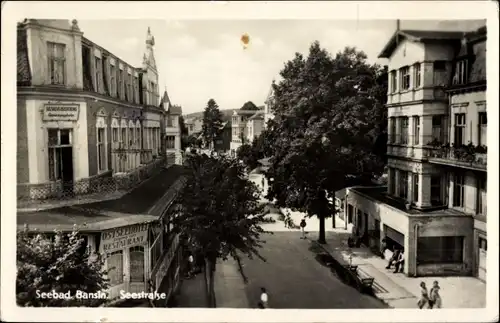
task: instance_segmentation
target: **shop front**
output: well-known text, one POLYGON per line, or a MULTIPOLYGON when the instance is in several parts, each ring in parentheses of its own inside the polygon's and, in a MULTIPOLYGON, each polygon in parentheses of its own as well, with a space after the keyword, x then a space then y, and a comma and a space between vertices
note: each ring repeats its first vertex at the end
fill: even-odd
POLYGON ((66 195, 77 194, 87 188, 74 184, 81 180, 89 177, 88 157, 88 147, 86 103, 77 99, 43 100, 30 98, 25 101, 26 107, 26 115, 18 116, 24 121, 19 133, 26 133, 26 149, 20 149, 21 155, 24 151, 28 156, 22 156, 27 162, 18 185, 19 194, 34 199, 43 199, 53 197, 62 194, 66 195))

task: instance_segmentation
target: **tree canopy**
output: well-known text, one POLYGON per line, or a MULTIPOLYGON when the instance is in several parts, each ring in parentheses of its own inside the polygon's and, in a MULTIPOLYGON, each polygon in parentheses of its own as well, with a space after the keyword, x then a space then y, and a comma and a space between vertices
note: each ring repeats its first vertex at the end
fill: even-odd
POLYGON ((275 118, 268 123, 268 129, 264 132, 271 158, 271 166, 266 175, 270 181, 269 200, 276 199, 278 205, 298 210, 320 219, 319 242, 325 243, 325 219, 335 213, 334 205, 327 199, 333 198, 336 191, 349 185, 352 177, 368 181, 383 170, 383 160, 376 155, 373 147, 375 142, 382 145, 377 139, 384 135, 386 122, 385 104, 387 88, 387 71, 379 66, 367 63, 365 54, 353 48, 347 47, 333 57, 315 41, 311 46, 307 58, 297 52, 293 59, 287 62, 280 73, 282 80, 273 85, 274 94, 271 108, 275 118))
POLYGON ((260 109, 252 102, 252 101, 248 101, 239 109, 241 110, 256 111, 260 109))
POLYGON ((203 113, 202 136, 206 144, 214 148, 215 140, 222 131, 223 124, 222 115, 216 102, 214 99, 210 99, 203 113))
POLYGON ((68 234, 57 232, 52 236, 46 236, 42 234, 30 235, 26 232, 22 231, 17 234, 17 264, 16 297, 18 306, 47 307, 45 306, 57 307, 80 306, 95 307, 101 305, 107 299, 74 299, 77 289, 91 294, 107 289, 108 281, 104 278, 103 261, 96 255, 90 255, 87 251, 85 240, 75 231, 68 234), (46 299, 37 297, 36 291, 50 292, 53 290, 58 293, 65 293, 69 292, 73 299, 46 299))
POLYGON ((186 164, 189 169, 185 186, 180 192, 175 201, 182 206, 181 214, 172 214, 174 230, 188 236, 190 247, 194 253, 204 258, 208 306, 214 307, 214 294, 213 275, 217 259, 226 259, 231 256, 237 261, 241 273, 246 281, 241 262, 241 256, 245 255, 251 258, 256 256, 264 260, 258 253, 263 241, 259 238, 264 231, 259 224, 263 222, 263 208, 259 201, 259 192, 257 186, 245 177, 243 166, 237 161, 223 156, 217 157, 211 157, 204 155, 193 154, 186 157, 186 164))

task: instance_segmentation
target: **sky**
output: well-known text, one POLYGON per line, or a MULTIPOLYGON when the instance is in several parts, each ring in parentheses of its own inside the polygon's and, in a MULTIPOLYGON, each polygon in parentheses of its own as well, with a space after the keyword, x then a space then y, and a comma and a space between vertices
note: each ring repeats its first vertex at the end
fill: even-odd
MULTIPOLYGON (((269 91, 272 80, 277 77, 285 62, 293 58, 296 52, 306 54, 311 43, 316 40, 325 48, 333 54, 341 50, 346 46, 354 46, 366 53, 370 62, 384 64, 385 60, 377 59, 378 55, 396 29, 396 20, 216 20, 147 20, 143 19, 109 20, 79 20, 78 24, 85 37, 105 48, 124 61, 135 66, 141 66, 142 57, 146 47, 145 43, 148 26, 155 39, 154 51, 159 77, 159 87, 162 95, 166 87, 172 103, 182 106, 183 114, 202 111, 210 98, 215 99, 221 109, 239 109, 246 101, 252 101, 258 106, 263 105, 269 91), (250 42, 245 50, 240 38, 245 33, 249 36, 250 42)), ((411 21, 405 20, 400 22, 400 29, 421 29, 430 30, 438 28, 444 30, 471 29, 482 22, 470 21, 465 24, 459 21, 411 21)))

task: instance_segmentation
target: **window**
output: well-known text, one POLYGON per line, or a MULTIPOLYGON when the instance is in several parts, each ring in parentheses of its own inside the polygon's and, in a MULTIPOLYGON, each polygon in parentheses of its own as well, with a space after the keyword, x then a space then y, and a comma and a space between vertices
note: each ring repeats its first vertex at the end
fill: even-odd
POLYGON ((408 144, 408 127, 409 121, 408 117, 402 117, 401 120, 400 126, 401 144, 408 144))
POLYGON ((95 91, 98 92, 100 91, 100 87, 101 73, 100 71, 102 66, 100 58, 96 57, 95 58, 95 79, 96 79, 95 83, 96 87, 95 86, 95 91))
POLYGON ((97 128, 97 141, 98 165, 98 169, 99 171, 103 171, 107 169, 106 164, 106 148, 105 141, 106 143, 105 134, 105 128, 97 128))
POLYGON ((446 236, 444 237, 419 237, 417 244, 417 264, 459 263, 463 263, 463 256, 464 236, 446 236))
POLYGON ((119 70, 118 81, 118 86, 117 90, 118 98, 122 98, 123 96, 123 71, 121 70, 119 70))
POLYGON ((420 117, 418 116, 414 116, 413 118, 414 124, 413 135, 414 139, 414 143, 415 145, 419 145, 420 143, 420 117))
POLYGON ((431 205, 436 206, 440 206, 442 205, 444 200, 442 196, 443 195, 441 183, 441 175, 431 175, 431 205))
POLYGON ((479 237, 478 240, 478 246, 480 250, 486 252, 487 250, 487 240, 483 238, 479 237))
MULTIPOLYGON (((64 180, 72 180, 72 178, 63 178, 66 174, 62 172, 65 160, 64 156, 63 149, 71 146, 72 142, 71 129, 47 129, 48 134, 49 172, 49 181, 64 180)), ((68 175, 66 176, 71 176, 71 173, 67 173, 68 175)))
POLYGON ((122 142, 125 146, 127 142, 127 137, 126 128, 124 127, 121 128, 121 133, 120 142, 122 142))
POLYGON ((480 146, 487 146, 487 116, 486 112, 479 112, 478 119, 479 119, 478 144, 480 146))
POLYGON ((175 136, 167 136, 166 139, 166 149, 175 149, 175 136))
POLYGON ((396 170, 392 168, 389 168, 388 171, 389 175, 388 186, 389 193, 390 195, 394 195, 395 193, 395 185, 396 181, 395 174, 396 170))
POLYGON ((444 140, 443 135, 443 122, 444 116, 440 115, 436 115, 432 117, 432 141, 436 141, 442 144, 444 140))
POLYGON ((453 84, 456 85, 465 84, 467 81, 467 60, 461 60, 456 63, 455 68, 455 74, 453 78, 453 84))
POLYGON ((116 96, 116 71, 114 66, 112 64, 110 67, 110 86, 111 96, 116 96))
POLYGON ((134 96, 134 100, 135 98, 134 102, 137 103, 139 102, 139 98, 138 83, 139 85, 138 77, 134 77, 134 94, 135 92, 134 96))
POLYGON ((393 93, 397 92, 397 71, 393 70, 392 72, 391 70, 390 76, 391 92, 393 93))
POLYGON ((418 63, 414 65, 414 88, 419 88, 421 85, 421 67, 420 63, 418 63))
POLYGON ((401 88, 402 90, 406 90, 410 88, 410 70, 408 66, 401 68, 401 88))
POLYGON ((484 176, 480 176, 476 178, 477 183, 476 188, 477 186, 476 194, 477 192, 476 214, 486 215, 487 195, 487 184, 486 177, 484 176))
POLYGON ((123 275, 124 277, 123 268, 123 250, 119 250, 109 254, 107 258, 107 273, 109 281, 110 286, 115 286, 123 283, 123 275))
POLYGON ((132 78, 130 73, 128 73, 127 84, 128 101, 133 102, 133 96, 131 82, 133 82, 132 78))
POLYGON ((465 180, 464 175, 459 173, 455 173, 454 177, 454 181, 453 186, 454 184, 453 197, 453 206, 463 208, 464 206, 465 195, 464 197, 465 190, 465 180))
POLYGON ((396 143, 396 120, 394 117, 390 117, 389 120, 389 127, 391 134, 389 140, 390 143, 396 143))
POLYGON ((145 264, 144 259, 144 247, 140 246, 135 246, 130 248, 130 282, 145 282, 145 273, 144 268, 145 264))
POLYGON ((419 200, 419 174, 415 174, 417 173, 413 174, 412 185, 413 183, 413 202, 418 202, 419 200))
POLYGON ((114 127, 116 128, 112 128, 112 140, 113 142, 117 142, 119 141, 118 136, 118 128, 114 127))
POLYGON ((54 85, 65 85, 65 44, 55 43, 49 41, 47 45, 48 49, 48 54, 47 52, 49 68, 50 83, 54 85))
POLYGON ((141 131, 140 127, 136 127, 136 141, 140 148, 141 140, 141 131))
POLYGON ((465 133, 466 123, 465 114, 461 113, 459 114, 455 114, 455 125, 454 132, 455 136, 454 140, 455 146, 465 145, 465 133))
POLYGON ((129 128, 129 145, 133 145, 135 143, 134 132, 134 128, 130 127, 132 128, 129 128))
POLYGON ((167 127, 173 127, 172 116, 168 116, 166 117, 167 121, 167 127))
POLYGON ((400 169, 399 174, 399 184, 400 182, 399 189, 399 197, 406 199, 408 198, 408 172, 406 171, 401 171, 400 169))

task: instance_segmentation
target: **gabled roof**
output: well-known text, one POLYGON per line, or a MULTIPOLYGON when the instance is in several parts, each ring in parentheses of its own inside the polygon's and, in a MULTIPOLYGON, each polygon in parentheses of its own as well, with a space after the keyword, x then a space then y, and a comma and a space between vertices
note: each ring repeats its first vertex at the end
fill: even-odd
POLYGON ((28 57, 27 42, 27 34, 25 29, 21 27, 18 27, 17 32, 17 85, 27 86, 31 84, 31 74, 29 61, 28 57))
POLYGON ((410 30, 401 30, 395 32, 378 56, 380 58, 389 58, 402 40, 406 39, 413 42, 420 42, 443 41, 455 41, 459 40, 463 37, 464 33, 462 32, 440 31, 432 31, 410 30))

